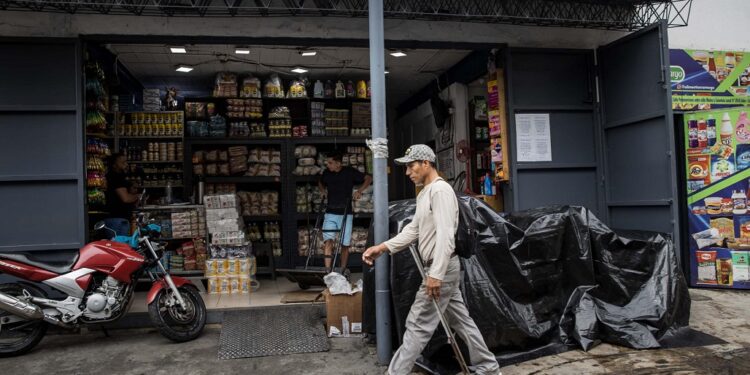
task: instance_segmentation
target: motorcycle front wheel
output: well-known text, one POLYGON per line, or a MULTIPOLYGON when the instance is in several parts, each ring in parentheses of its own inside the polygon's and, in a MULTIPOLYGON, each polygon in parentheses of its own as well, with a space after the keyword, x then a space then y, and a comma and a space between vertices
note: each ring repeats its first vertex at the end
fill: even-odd
MULTIPOLYGON (((14 321, 16 317, 4 311, 0 310, 0 357, 8 357, 24 354, 34 348, 41 340, 44 336, 48 328, 48 324, 41 320, 28 320, 14 321), (13 323, 4 323, 12 321, 13 323)), ((22 297, 24 290, 34 297, 45 297, 44 293, 40 290, 32 286, 14 283, 16 284, 4 284, 0 285, 0 292, 18 298, 22 297)))
POLYGON ((192 340, 198 337, 201 333, 205 325, 207 312, 204 302, 197 289, 191 286, 183 286, 178 288, 186 306, 181 307, 174 296, 173 291, 169 288, 165 288, 160 291, 148 308, 151 320, 163 336, 175 342, 184 342, 192 340))

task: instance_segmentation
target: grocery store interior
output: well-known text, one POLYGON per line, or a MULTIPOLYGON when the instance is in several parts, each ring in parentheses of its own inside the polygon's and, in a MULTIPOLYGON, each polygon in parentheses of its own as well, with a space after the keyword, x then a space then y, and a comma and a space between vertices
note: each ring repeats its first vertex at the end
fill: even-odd
MULTIPOLYGON (((328 152, 343 152, 343 164, 372 175, 372 155, 364 142, 371 134, 369 51, 366 47, 211 44, 160 44, 87 42, 84 47, 86 156, 88 228, 108 217, 106 177, 108 156, 119 151, 127 156, 129 182, 148 193, 148 200, 138 209, 163 228, 159 241, 166 244, 163 264, 174 275, 186 277, 201 286, 208 309, 275 305, 286 299, 315 297, 324 287, 313 282, 287 279, 283 270, 306 268, 313 271, 323 265, 319 225, 325 205, 317 186, 328 152), (220 196, 235 195, 228 202, 220 196)), ((487 50, 422 48, 418 49, 389 49, 385 52, 387 125, 391 152, 401 152, 412 142, 427 143, 434 147, 450 142, 450 150, 439 155, 439 168, 458 191, 485 192, 484 179, 491 174, 490 147, 486 111, 487 50), (464 82, 463 104, 452 103, 453 95, 447 85, 460 80, 464 82), (447 109, 462 107, 464 118, 456 122, 447 109)), ((362 278, 361 252, 366 248, 373 209, 371 186, 352 204, 354 214, 351 253, 348 263, 353 283, 362 278)), ((414 186, 395 168, 389 168, 389 201, 414 197, 414 186)))

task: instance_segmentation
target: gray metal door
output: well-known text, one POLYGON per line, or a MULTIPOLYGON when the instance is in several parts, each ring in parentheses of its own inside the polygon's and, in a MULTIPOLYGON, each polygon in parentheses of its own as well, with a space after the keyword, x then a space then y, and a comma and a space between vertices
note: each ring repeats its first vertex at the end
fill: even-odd
POLYGON ((77 249, 83 244, 85 235, 84 205, 83 136, 81 112, 81 75, 80 46, 76 40, 61 40, 15 39, 0 41, 0 135, 0 214, 2 218, 0 228, 0 252, 20 251, 77 249))
POLYGON ((603 130, 605 186, 607 222, 614 228, 651 230, 673 234, 676 243, 679 239, 678 232, 677 183, 676 179, 675 140, 671 107, 671 92, 669 84, 669 68, 666 23, 658 23, 598 49, 598 63, 601 80, 601 113, 603 130))
POLYGON ((526 49, 513 48, 506 57, 509 122, 509 141, 512 161, 511 177, 512 199, 506 199, 506 211, 528 209, 548 205, 581 205, 598 215, 603 208, 600 190, 600 158, 598 122, 595 106, 594 55, 592 50, 526 49), (551 151, 552 160, 541 162, 519 162, 516 138, 516 114, 535 113, 550 114, 551 151))

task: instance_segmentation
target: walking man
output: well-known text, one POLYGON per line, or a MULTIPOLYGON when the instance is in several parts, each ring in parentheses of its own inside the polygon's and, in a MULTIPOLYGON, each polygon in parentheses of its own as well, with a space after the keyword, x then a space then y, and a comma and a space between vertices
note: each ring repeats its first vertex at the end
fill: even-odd
POLYGON ((427 277, 420 287, 407 318, 402 344, 393 357, 388 370, 389 375, 405 375, 409 373, 440 322, 438 314, 431 299, 436 299, 449 324, 467 345, 472 363, 477 374, 488 375, 500 374, 499 367, 494 355, 487 347, 477 327, 465 306, 459 286, 460 276, 460 263, 455 251, 455 236, 458 224, 458 202, 452 187, 438 175, 435 163, 436 156, 432 149, 426 145, 418 144, 407 149, 405 156, 394 161, 398 164, 406 166, 406 174, 416 185, 424 187, 417 197, 416 211, 412 220, 396 237, 367 249, 363 256, 363 261, 371 266, 375 259, 385 252, 395 253, 404 249, 418 239, 419 250, 427 277))

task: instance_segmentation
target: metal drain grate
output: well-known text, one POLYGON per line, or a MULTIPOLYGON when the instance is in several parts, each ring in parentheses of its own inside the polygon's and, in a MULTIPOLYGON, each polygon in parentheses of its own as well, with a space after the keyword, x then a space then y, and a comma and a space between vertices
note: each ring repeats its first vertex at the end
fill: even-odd
POLYGON ((225 312, 220 339, 218 357, 222 359, 231 359, 329 351, 329 344, 324 327, 321 321, 321 308, 313 306, 279 306, 239 311, 225 312))

